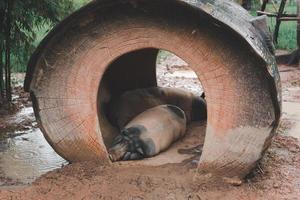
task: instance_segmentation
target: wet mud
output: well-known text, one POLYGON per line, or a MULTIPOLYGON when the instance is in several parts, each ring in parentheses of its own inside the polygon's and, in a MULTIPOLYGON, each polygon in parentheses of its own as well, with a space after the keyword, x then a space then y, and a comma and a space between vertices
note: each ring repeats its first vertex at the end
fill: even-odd
POLYGON ((13 111, 9 114, 1 115, 0 118, 1 122, 0 131, 0 186, 21 185, 32 183, 35 179, 46 173, 55 169, 60 168, 68 163, 55 152, 45 139, 38 126, 34 116, 33 110, 29 101, 28 96, 22 97, 20 92, 22 88, 18 87, 14 89, 14 101, 17 112, 13 111))

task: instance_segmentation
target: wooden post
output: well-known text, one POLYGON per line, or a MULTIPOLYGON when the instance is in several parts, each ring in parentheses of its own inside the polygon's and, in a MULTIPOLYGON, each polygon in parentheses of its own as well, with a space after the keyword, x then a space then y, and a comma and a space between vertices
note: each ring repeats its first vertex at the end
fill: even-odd
POLYGON ((297 0, 297 12, 298 16, 297 25, 297 44, 298 48, 296 52, 296 59, 297 59, 296 61, 299 67, 300 52, 300 18, 299 20, 300 16, 300 0, 297 0))
POLYGON ((268 0, 263 0, 262 7, 261 6, 261 11, 265 11, 267 3, 270 1, 268 0))
POLYGON ((280 29, 281 19, 279 18, 281 18, 284 11, 285 6, 286 2, 286 0, 282 0, 280 6, 280 8, 279 8, 276 20, 276 24, 274 32, 274 43, 276 43, 277 45, 278 41, 279 29, 280 29))
POLYGON ((298 50, 299 52, 300 46, 300 18, 299 20, 300 16, 300 0, 297 0, 297 12, 298 16, 297 25, 297 38, 298 50))
MULTIPOLYGON (((298 46, 297 50, 293 51, 293 52, 288 54, 282 55, 276 57, 277 63, 281 64, 294 65, 299 65, 300 53, 300 0, 297 0, 297 15, 293 16, 290 17, 291 21, 297 21, 297 46, 298 46)), ((281 18, 281 20, 283 19, 285 18, 281 18)))

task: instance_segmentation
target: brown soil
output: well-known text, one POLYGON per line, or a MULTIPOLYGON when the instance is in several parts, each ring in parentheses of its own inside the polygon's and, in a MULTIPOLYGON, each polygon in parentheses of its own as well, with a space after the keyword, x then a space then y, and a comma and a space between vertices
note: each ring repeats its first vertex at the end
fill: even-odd
MULTIPOLYGON (((289 119, 284 116, 278 132, 279 135, 274 138, 271 146, 257 166, 257 168, 246 178, 242 184, 237 181, 231 181, 231 184, 224 180, 210 180, 206 178, 204 182, 202 176, 197 176, 196 164, 192 161, 184 162, 177 164, 168 164, 161 166, 142 166, 116 163, 111 166, 102 166, 96 163, 74 163, 57 170, 48 173, 40 178, 29 186, 15 187, 9 186, 0 188, 0 199, 91 199, 126 199, 193 199, 197 200, 212 199, 275 199, 299 199, 300 195, 300 145, 297 139, 287 136, 287 132, 293 125, 289 119)), ((287 92, 287 88, 299 86, 300 80, 300 70, 283 66, 280 69, 283 80, 283 87, 284 101, 299 101, 299 97, 291 94, 287 92)))

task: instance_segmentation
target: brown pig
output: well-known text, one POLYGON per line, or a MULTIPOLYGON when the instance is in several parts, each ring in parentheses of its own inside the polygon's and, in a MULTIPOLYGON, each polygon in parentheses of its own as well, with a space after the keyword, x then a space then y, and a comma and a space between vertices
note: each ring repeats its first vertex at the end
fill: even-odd
POLYGON ((180 89, 172 88, 153 87, 151 88, 139 89, 126 92, 120 96, 115 98, 112 101, 109 106, 108 115, 109 120, 112 124, 120 129, 124 128, 125 125, 136 116, 146 110, 154 107, 160 105, 168 104, 177 106, 183 110, 186 116, 188 123, 194 121, 205 120, 207 116, 206 103, 204 97, 204 93, 201 97, 193 94, 180 89))

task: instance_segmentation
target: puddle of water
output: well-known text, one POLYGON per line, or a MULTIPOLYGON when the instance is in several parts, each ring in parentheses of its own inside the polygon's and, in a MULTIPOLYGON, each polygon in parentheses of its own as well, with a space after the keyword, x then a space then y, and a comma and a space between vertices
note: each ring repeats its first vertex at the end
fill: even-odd
POLYGON ((9 178, 24 183, 31 183, 38 177, 45 173, 61 167, 69 163, 58 155, 47 142, 40 131, 41 130, 36 129, 24 135, 6 139, 5 141, 0 141, 0 167, 4 175, 9 178))
POLYGON ((13 123, 20 123, 26 120, 36 121, 35 120, 33 110, 33 108, 31 107, 25 107, 23 108, 15 115, 10 118, 9 121, 13 123))
MULTIPOLYGON (((0 140, 0 169, 2 173, 5 177, 25 184, 33 182, 37 178, 43 174, 50 171, 59 168, 69 163, 66 161, 57 154, 47 142, 39 129, 35 128, 27 131, 17 131, 12 134, 17 135, 21 135, 14 137, 5 137, 0 140)), ((24 108, 18 113, 14 116, 9 119, 13 121, 18 123, 22 121, 27 118, 33 118, 33 112, 32 108, 24 108)))

